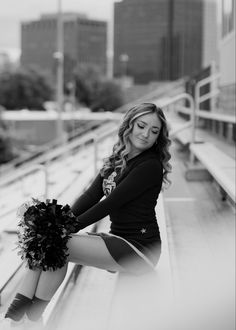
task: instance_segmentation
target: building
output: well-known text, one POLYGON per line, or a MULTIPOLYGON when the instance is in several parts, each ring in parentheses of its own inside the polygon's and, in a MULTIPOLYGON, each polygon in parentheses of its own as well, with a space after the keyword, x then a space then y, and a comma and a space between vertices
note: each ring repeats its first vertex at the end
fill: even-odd
POLYGON ((223 109, 225 114, 230 114, 235 116, 235 111, 236 80, 235 75, 236 70, 235 63, 235 26, 235 0, 222 0, 222 7, 221 5, 222 14, 221 35, 219 45, 219 64, 220 78, 219 85, 220 89, 219 102, 219 109, 223 109))
POLYGON ((190 75, 197 71, 216 54, 216 43, 209 45, 208 41, 216 38, 216 4, 210 0, 206 7, 203 0, 125 0, 115 3, 114 12, 114 76, 132 75, 137 83, 146 83, 155 80, 174 80, 187 75, 190 75), (209 18, 205 17, 208 13, 209 18))
POLYGON ((205 68, 215 62, 215 65, 218 65, 219 59, 218 47, 219 37, 219 23, 217 22, 218 8, 216 0, 203 0, 203 18, 202 41, 202 67, 205 68))
MULTIPOLYGON (((96 64, 105 75, 106 69, 107 63, 106 59, 107 37, 107 23, 103 21, 88 19, 85 15, 70 13, 64 13, 63 16, 64 38, 64 64, 66 80, 69 80, 74 67, 78 64, 96 64)), ((22 48, 21 63, 24 66, 34 66, 52 75, 54 75, 56 71, 56 63, 55 54, 57 50, 57 16, 54 14, 44 14, 39 20, 27 22, 23 22, 21 25, 21 50, 22 48)))
POLYGON ((0 51, 0 71, 5 70, 9 68, 10 68, 10 66, 11 64, 9 55, 4 51, 0 51))

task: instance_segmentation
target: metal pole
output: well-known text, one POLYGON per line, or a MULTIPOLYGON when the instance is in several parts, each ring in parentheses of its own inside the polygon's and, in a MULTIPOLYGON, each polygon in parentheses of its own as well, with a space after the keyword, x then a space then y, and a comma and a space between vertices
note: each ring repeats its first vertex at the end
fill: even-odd
MULTIPOLYGON (((188 99, 190 103, 191 115, 192 130, 191 139, 191 143, 193 144, 195 143, 196 129, 196 105, 192 96, 190 95, 189 94, 188 99)), ((193 152, 190 152, 190 164, 193 165, 194 163, 194 156, 193 152)))
POLYGON ((108 79, 112 79, 113 77, 113 59, 114 53, 113 55, 114 36, 114 18, 113 9, 114 3, 115 2, 111 1, 110 15, 110 20, 108 21, 107 30, 107 77, 108 79))
POLYGON ((64 138, 63 124, 62 120, 63 102, 63 84, 64 86, 63 80, 64 72, 63 68, 64 56, 63 52, 64 44, 64 33, 63 22, 61 0, 58 0, 58 4, 57 25, 57 50, 56 54, 57 62, 57 109, 58 113, 57 120, 57 140, 63 142, 64 138))
POLYGON ((93 141, 94 145, 94 172, 96 176, 97 173, 98 157, 98 139, 97 135, 94 135, 93 141))

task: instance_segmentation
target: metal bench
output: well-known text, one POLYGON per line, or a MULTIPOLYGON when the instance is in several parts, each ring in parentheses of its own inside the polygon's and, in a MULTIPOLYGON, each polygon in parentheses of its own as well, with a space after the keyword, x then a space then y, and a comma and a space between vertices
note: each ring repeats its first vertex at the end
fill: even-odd
POLYGON ((0 307, 1 305, 1 299, 2 293, 6 287, 22 266, 23 262, 18 255, 16 251, 14 251, 10 253, 4 254, 4 249, 3 249, 1 258, 0 271, 0 307))
POLYGON ((224 194, 228 195, 235 204, 235 160, 227 155, 219 149, 212 144, 208 142, 205 143, 191 144, 190 146, 190 150, 193 154, 195 158, 199 160, 223 190, 224 194))

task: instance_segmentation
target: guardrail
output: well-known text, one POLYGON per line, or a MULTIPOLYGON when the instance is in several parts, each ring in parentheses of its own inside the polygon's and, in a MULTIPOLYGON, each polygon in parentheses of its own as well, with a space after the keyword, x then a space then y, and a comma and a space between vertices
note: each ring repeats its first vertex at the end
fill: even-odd
POLYGON ((35 164, 37 165, 32 165, 31 167, 17 170, 16 171, 15 173, 8 175, 3 178, 0 179, 0 187, 3 186, 5 186, 10 183, 14 182, 23 177, 28 175, 33 172, 37 171, 41 171, 44 173, 45 189, 44 194, 44 198, 46 199, 48 195, 48 175, 47 166, 39 164, 35 164))
MULTIPOLYGON (((223 122, 231 124, 236 124, 236 117, 232 115, 227 115, 219 113, 214 113, 203 110, 197 110, 196 108, 195 112, 196 116, 197 116, 200 118, 212 120, 216 121, 223 122)), ((186 114, 190 116, 191 116, 191 114, 189 110, 189 108, 182 106, 178 106, 177 110, 176 111, 180 113, 186 114)))
MULTIPOLYGON (((48 171, 49 161, 50 161, 72 150, 82 146, 89 143, 93 143, 94 147, 94 173, 97 174, 98 152, 98 144, 107 137, 113 134, 117 131, 117 127, 114 127, 99 135, 92 133, 84 137, 79 138, 77 141, 73 141, 67 145, 64 145, 56 150, 55 149, 40 160, 45 163, 45 165, 39 164, 32 166, 29 168, 20 169, 15 173, 11 175, 5 177, 0 180, 0 186, 4 186, 17 180, 21 180, 24 176, 28 175, 33 172, 39 170, 43 171, 45 175, 45 186, 44 197, 47 198, 48 194, 48 171)), ((0 295, 5 288, 10 282, 18 272, 20 269, 22 264, 19 265, 21 266, 17 266, 3 285, 0 289, 0 295)))
POLYGON ((181 127, 174 131, 171 131, 171 132, 170 136, 173 137, 178 133, 183 130, 189 127, 192 127, 192 141, 194 144, 195 138, 195 124, 196 116, 195 112, 196 110, 194 101, 193 96, 187 93, 182 93, 178 95, 167 100, 166 99, 163 101, 156 101, 156 104, 161 107, 163 108, 168 107, 182 100, 188 100, 190 105, 189 110, 190 117, 190 121, 181 127))
POLYGON ((214 83, 220 78, 220 74, 218 73, 208 77, 197 82, 195 86, 195 105, 196 109, 200 109, 200 104, 205 101, 211 99, 219 94, 219 89, 214 86, 213 87, 213 88, 210 92, 205 94, 201 96, 200 93, 201 88, 206 85, 210 83, 214 83))

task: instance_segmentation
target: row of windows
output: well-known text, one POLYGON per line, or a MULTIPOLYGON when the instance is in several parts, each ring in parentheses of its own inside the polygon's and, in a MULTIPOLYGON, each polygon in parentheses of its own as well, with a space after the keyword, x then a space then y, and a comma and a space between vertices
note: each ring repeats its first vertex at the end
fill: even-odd
MULTIPOLYGON (((46 29, 53 27, 54 28, 56 27, 57 21, 55 20, 42 20, 40 21, 28 22, 22 23, 22 28, 25 29, 37 29, 37 28, 41 29, 45 28, 46 29)), ((84 21, 80 20, 76 21, 64 22, 64 27, 67 28, 67 27, 71 28, 75 27, 78 22, 79 25, 86 26, 97 27, 101 27, 106 26, 106 23, 104 22, 97 22, 85 20, 84 21)))

